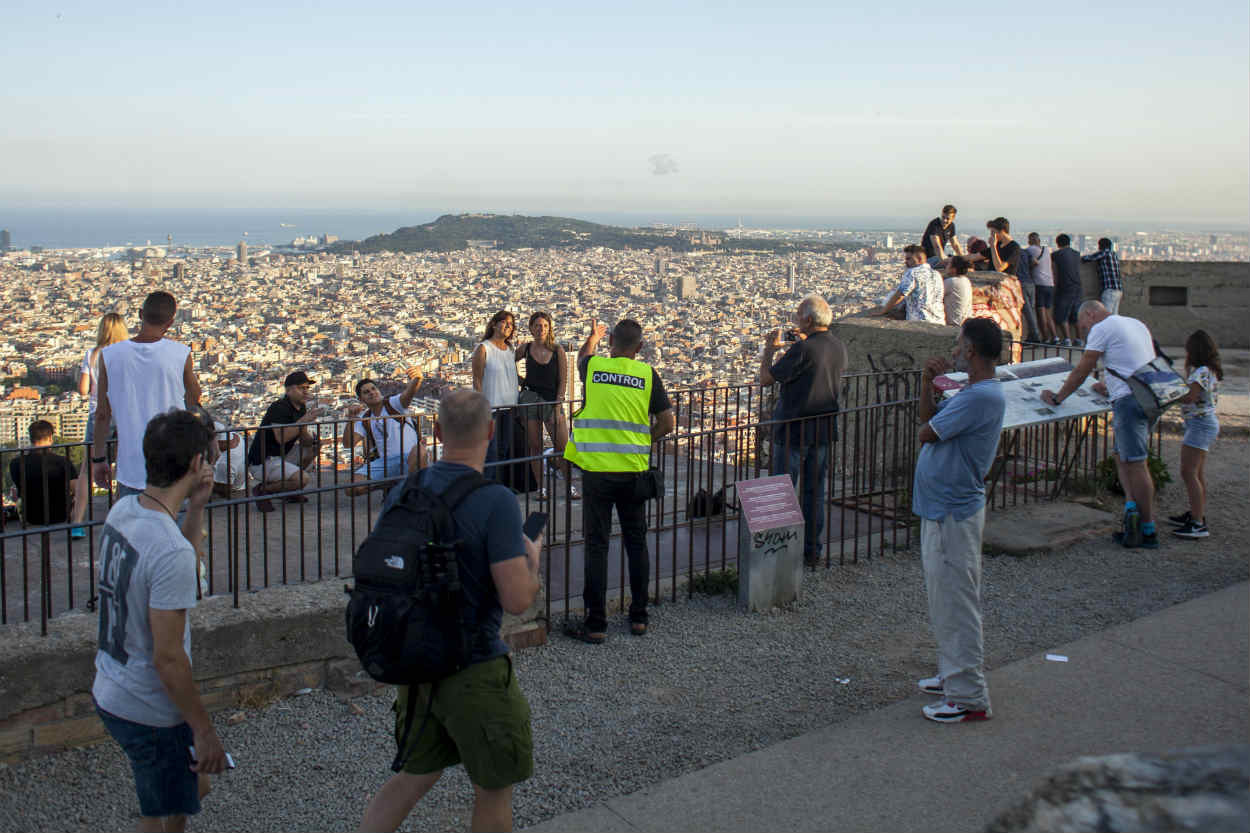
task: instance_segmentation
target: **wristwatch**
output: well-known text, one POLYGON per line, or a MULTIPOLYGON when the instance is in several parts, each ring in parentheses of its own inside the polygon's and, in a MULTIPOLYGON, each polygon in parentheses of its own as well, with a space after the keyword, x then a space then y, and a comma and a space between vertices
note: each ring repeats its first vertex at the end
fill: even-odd
POLYGON ((100 456, 98 457, 91 457, 91 461, 93 464, 98 463, 102 463, 107 462, 107 456, 100 456))

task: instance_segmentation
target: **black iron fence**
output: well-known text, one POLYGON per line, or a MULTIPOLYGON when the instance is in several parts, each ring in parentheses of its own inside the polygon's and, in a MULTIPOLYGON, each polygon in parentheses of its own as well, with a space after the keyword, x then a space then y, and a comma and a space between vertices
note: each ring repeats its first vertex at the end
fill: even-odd
MULTIPOLYGON (((665 491, 647 507, 653 595, 675 599, 690 577, 737 566, 739 510, 734 483, 787 469, 774 458, 810 444, 809 436, 827 440, 820 561, 825 567, 869 558, 888 547, 907 547, 914 532, 910 503, 912 474, 917 453, 919 370, 851 374, 845 377, 836 425, 775 422, 776 389, 753 384, 669 390, 677 418, 677 431, 655 444, 652 461, 664 471, 665 491)), ((202 594, 231 594, 236 607, 242 595, 275 585, 322 580, 351 574, 351 557, 378 515, 388 488, 402 479, 408 466, 437 460, 441 452, 430 416, 412 416, 401 427, 391 416, 361 419, 334 418, 308 424, 288 452, 251 466, 245 453, 256 443, 272 443, 259 426, 229 428, 221 434, 217 492, 205 511, 205 533, 200 552, 202 594), (366 430, 376 431, 372 448, 362 440, 366 430)), ((76 517, 23 517, 10 505, 0 520, 0 624, 38 619, 45 634, 51 617, 73 610, 92 609, 96 588, 96 537, 118 492, 115 483, 107 490, 92 487, 80 523, 76 517)), ((579 606, 584 542, 576 475, 571 478, 559 452, 549 447, 577 403, 522 405, 495 416, 508 442, 494 473, 516 490, 523 513, 541 508, 549 512, 543 564, 548 619, 579 606)), ((992 509, 1046 498, 1094 476, 1099 463, 1110 454, 1108 414, 1005 432, 991 488, 992 509)), ((0 449, 6 496, 18 492, 23 505, 50 483, 10 482, 11 463, 33 453, 31 449, 0 449)), ((65 443, 38 452, 80 462, 90 455, 83 443, 65 443)), ((609 584, 623 596, 629 583, 623 554, 609 584)), ((1063 348, 1025 345, 1026 360, 1064 354, 1063 348)))

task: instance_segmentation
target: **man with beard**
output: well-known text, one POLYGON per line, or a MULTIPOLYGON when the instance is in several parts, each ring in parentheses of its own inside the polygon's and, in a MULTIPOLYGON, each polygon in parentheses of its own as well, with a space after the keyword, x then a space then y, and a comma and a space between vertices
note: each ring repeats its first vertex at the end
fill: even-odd
POLYGON ((931 358, 923 369, 919 410, 924 423, 918 437, 922 447, 914 474, 913 511, 921 517, 921 548, 931 623, 938 649, 938 676, 918 681, 921 690, 942 698, 923 709, 924 717, 941 723, 990 719, 991 707, 984 672, 981 603, 981 550, 985 511, 985 480, 995 456, 1005 412, 1005 399, 994 368, 1003 345, 1000 326, 989 318, 969 318, 964 322, 952 356, 955 368, 968 373, 968 385, 949 400, 939 404, 933 380, 951 367, 943 358, 931 358))

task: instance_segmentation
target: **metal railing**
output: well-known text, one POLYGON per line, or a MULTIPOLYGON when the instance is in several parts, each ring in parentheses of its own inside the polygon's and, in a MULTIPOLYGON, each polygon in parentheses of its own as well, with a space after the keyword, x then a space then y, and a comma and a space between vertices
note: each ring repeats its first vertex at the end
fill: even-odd
MULTIPOLYGON (((394 417, 364 419, 331 418, 307 426, 321 441, 312 454, 288 462, 304 471, 305 486, 255 494, 274 485, 274 472, 250 467, 251 488, 232 491, 223 486, 206 508, 202 557, 202 589, 210 595, 230 594, 237 607, 243 594, 278 585, 350 575, 352 556, 378 516, 385 490, 405 477, 401 470, 365 483, 352 476, 363 462, 359 437, 344 436, 344 429, 394 417), (273 511, 258 511, 262 500, 271 502, 273 511)), ((788 453, 789 423, 773 421, 776 388, 742 384, 668 391, 678 420, 676 431, 655 444, 652 461, 663 469, 666 491, 646 509, 653 595, 676 599, 683 579, 736 566, 739 512, 734 483, 774 471, 774 435, 786 436, 778 450, 788 453)), ((909 501, 917 446, 919 370, 903 370, 846 375, 826 471, 821 560, 826 567, 869 558, 889 547, 908 546, 915 531, 909 501)), ((116 494, 115 486, 89 500, 83 523, 87 536, 73 539, 69 521, 36 526, 6 516, 0 520, 0 624, 38 619, 45 634, 51 617, 75 609, 91 609, 96 590, 96 537, 116 494)), ((580 504, 571 494, 560 453, 529 445, 524 426, 542 405, 522 405, 501 420, 524 447, 512 448, 499 465, 499 477, 515 488, 524 513, 543 506, 550 513, 544 551, 545 615, 568 614, 580 598, 583 540, 580 504), (550 498, 543 504, 537 489, 545 488, 550 498)), ((1110 454, 1108 414, 1021 430, 1012 453, 999 461, 993 485, 991 509, 1051 497, 1059 469, 1066 469, 1065 486, 1092 477, 1099 462, 1110 454), (1076 435, 1085 437, 1079 456, 1071 453, 1076 435)), ((429 416, 410 416, 425 461, 437 460, 441 453, 429 416)), ((233 427, 222 435, 228 443, 237 435, 242 449, 250 449, 261 426, 233 427)), ((90 452, 82 442, 54 445, 46 453, 86 459, 90 452)), ((624 597, 628 583, 623 553, 608 588, 624 597)), ((1063 348, 1025 345, 1026 359, 1063 354, 1063 348)), ((0 449, 0 469, 7 475, 12 460, 30 449, 0 449)), ((577 402, 560 402, 553 407, 567 425, 577 402)), ((239 466, 237 449, 222 474, 236 475, 239 466)), ((378 447, 381 457, 393 456, 385 438, 378 447)), ((796 420, 797 437, 812 429, 796 420)), ((399 457, 407 457, 411 447, 399 447, 399 457)), ((18 484, 23 495, 32 484, 18 484)))

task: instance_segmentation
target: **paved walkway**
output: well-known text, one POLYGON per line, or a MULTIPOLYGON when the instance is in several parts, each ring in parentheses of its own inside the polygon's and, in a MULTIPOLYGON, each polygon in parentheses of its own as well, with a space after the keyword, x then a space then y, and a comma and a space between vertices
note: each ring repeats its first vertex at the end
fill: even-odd
POLYGON ((1079 756, 1131 751, 1150 752, 1221 742, 1247 742, 1250 727, 1250 584, 1243 583, 1005 666, 988 674, 996 717, 987 723, 943 725, 925 721, 919 714, 925 695, 772 746, 530 828, 536 831, 755 831, 759 830, 978 831, 1050 770, 1079 756), (1046 660, 1046 652, 1066 656, 1067 663, 1046 660))

